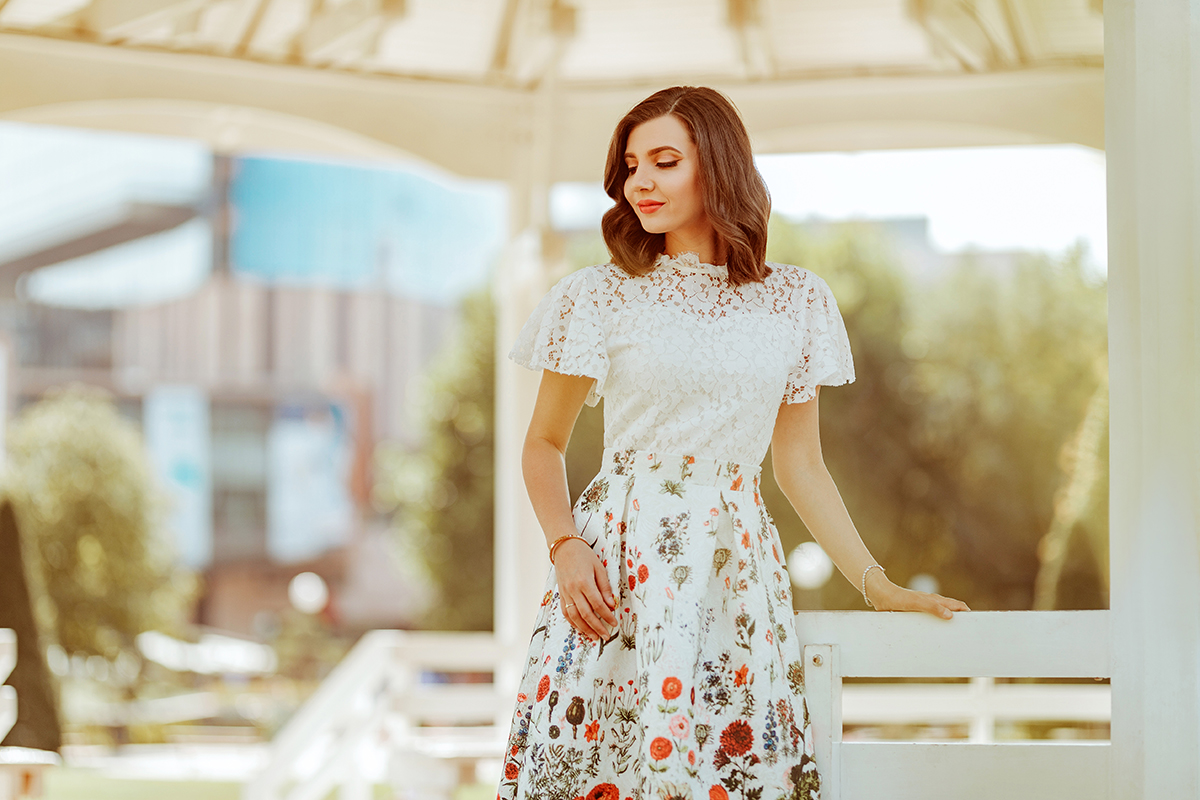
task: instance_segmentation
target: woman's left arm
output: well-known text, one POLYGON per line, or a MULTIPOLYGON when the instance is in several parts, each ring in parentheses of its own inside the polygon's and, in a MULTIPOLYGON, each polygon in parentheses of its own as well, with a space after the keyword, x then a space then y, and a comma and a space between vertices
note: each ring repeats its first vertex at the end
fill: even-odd
MULTIPOLYGON (((863 571, 876 562, 863 542, 851 519, 838 490, 823 461, 819 433, 818 396, 805 403, 781 404, 772 439, 772 463, 776 481, 818 543, 846 578, 861 592, 863 571)), ((957 611, 969 611, 968 605, 956 599, 910 590, 893 584, 880 569, 872 569, 866 576, 866 592, 872 605, 878 610, 926 612, 948 619, 957 611)))

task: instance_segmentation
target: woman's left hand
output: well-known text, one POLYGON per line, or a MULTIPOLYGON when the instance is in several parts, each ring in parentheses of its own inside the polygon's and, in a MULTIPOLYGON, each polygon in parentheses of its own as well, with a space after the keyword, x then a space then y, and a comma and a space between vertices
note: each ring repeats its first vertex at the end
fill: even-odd
POLYGON ((867 594, 877 611, 906 611, 925 612, 944 619, 951 619, 954 611, 970 611, 969 607, 962 601, 940 595, 912 590, 896 585, 875 569, 868 575, 867 594))

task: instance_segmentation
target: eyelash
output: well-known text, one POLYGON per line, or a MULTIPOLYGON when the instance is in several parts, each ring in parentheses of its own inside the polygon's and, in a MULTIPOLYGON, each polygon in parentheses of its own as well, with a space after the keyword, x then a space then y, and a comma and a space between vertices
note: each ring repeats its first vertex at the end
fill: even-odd
MULTIPOLYGON (((664 162, 656 163, 655 166, 659 168, 669 168, 677 166, 679 160, 668 162, 664 162)), ((630 174, 636 171, 636 167, 632 165, 627 165, 627 170, 630 174)))

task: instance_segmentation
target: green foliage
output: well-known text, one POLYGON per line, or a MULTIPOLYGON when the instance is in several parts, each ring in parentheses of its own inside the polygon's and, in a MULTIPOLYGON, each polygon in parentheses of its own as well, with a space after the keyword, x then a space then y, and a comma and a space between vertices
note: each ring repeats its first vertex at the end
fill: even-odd
POLYGON ((48 640, 60 644, 67 652, 115 659, 120 652, 131 650, 135 635, 150 629, 171 629, 183 616, 193 590, 186 576, 176 571, 158 525, 163 509, 137 426, 121 417, 109 398, 98 389, 75 387, 51 394, 24 410, 9 428, 8 445, 10 465, 6 488, 15 508, 26 547, 38 621, 48 640))
POLYGON ((434 362, 422 391, 426 440, 416 452, 385 444, 377 448, 374 499, 378 508, 394 511, 393 521, 401 549, 410 567, 419 562, 436 596, 420 621, 420 627, 444 630, 491 630, 493 598, 495 322, 490 293, 479 293, 464 300, 458 333, 434 362))
MULTIPOLYGON (((921 572, 936 576, 944 592, 964 599, 974 608, 1029 608, 1039 564, 1038 546, 1053 517, 1055 495, 1067 480, 1063 456, 1104 373, 1106 346, 1106 287, 1086 278, 1078 249, 1057 260, 1041 255, 1021 259, 1012 274, 996 273, 965 257, 943 278, 910 287, 884 241, 864 226, 817 239, 778 222, 772 231, 772 259, 806 266, 829 281, 842 311, 854 351, 857 381, 850 386, 822 391, 824 455, 866 542, 898 584, 921 572)), ((1059 607, 1106 606, 1107 490, 1105 481, 1079 524, 1085 529, 1064 577, 1059 607)), ((808 535, 771 480, 766 498, 788 548, 808 535)), ((826 607, 862 608, 855 586, 834 580, 822 592, 826 607)))

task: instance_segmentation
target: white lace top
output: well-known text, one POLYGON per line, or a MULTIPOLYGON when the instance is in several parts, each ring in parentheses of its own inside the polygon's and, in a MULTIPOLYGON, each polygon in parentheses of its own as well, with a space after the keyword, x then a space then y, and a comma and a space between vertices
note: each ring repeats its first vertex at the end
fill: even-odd
POLYGON ((543 298, 521 330, 509 357, 523 366, 595 378, 586 403, 593 406, 606 397, 604 446, 708 457, 758 465, 765 457, 781 402, 803 402, 814 398, 817 385, 838 385, 854 381, 853 363, 845 327, 830 289, 820 277, 798 266, 770 263, 773 272, 764 281, 731 287, 725 266, 702 263, 694 252, 672 257, 661 255, 650 274, 632 278, 611 263, 584 268, 562 278, 543 298))

